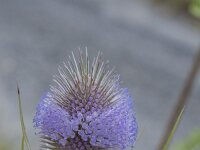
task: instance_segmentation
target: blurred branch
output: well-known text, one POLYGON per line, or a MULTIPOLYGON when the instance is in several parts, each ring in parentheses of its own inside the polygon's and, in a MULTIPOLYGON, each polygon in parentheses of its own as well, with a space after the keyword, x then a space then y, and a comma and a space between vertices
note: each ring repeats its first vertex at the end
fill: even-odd
POLYGON ((200 0, 154 0, 155 2, 160 3, 163 5, 168 5, 170 9, 176 10, 175 11, 176 13, 185 12, 187 12, 192 16, 198 19, 200 19, 200 0))
POLYGON ((191 4, 191 0, 155 0, 155 1, 160 3, 161 2, 165 4, 170 4, 171 6, 180 7, 186 7, 190 2, 191 4))
POLYGON ((182 110, 183 110, 186 105, 188 101, 188 98, 192 90, 193 84, 196 76, 200 67, 200 48, 196 56, 196 58, 193 63, 192 67, 184 86, 177 101, 177 103, 174 108, 171 115, 168 123, 164 134, 161 140, 157 149, 158 150, 164 150, 169 141, 170 136, 173 131, 174 127, 175 126, 178 119, 180 115, 182 110))

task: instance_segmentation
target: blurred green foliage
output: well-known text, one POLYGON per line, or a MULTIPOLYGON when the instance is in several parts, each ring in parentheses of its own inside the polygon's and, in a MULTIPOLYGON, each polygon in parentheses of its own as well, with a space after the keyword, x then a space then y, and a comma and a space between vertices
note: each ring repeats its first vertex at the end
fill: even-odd
POLYGON ((7 143, 2 141, 1 140, 0 146, 0 150, 10 150, 10 148, 9 148, 7 143))
POLYGON ((172 150, 199 150, 200 148, 200 129, 198 129, 194 130, 191 134, 191 135, 188 136, 184 139, 176 144, 172 147, 172 150))
POLYGON ((189 12, 194 16, 198 18, 200 18, 200 0, 192 0, 189 5, 189 12))

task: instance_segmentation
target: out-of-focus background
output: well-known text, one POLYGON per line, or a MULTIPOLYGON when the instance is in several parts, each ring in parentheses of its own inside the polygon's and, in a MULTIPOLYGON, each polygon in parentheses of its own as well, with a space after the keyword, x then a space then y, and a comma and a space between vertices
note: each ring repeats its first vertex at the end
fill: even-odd
MULTIPOLYGON (((198 18, 198 7, 192 6, 188 7, 188 1, 180 1, 154 0, 102 0, 100 1, 88 0, 0 0, 0 143, 10 147, 14 150, 20 150, 21 134, 17 101, 16 82, 20 85, 25 121, 29 138, 31 142, 32 149, 39 149, 38 137, 33 133, 35 133, 32 122, 36 106, 42 94, 49 89, 49 84, 52 84, 52 75, 57 73, 57 66, 65 60, 72 50, 76 51, 78 47, 88 47, 89 54, 92 58, 99 50, 103 52, 105 60, 110 59, 111 66, 115 66, 123 81, 123 85, 129 88, 130 92, 134 97, 135 109, 139 126, 139 135, 135 146, 135 150, 155 150, 156 147, 161 137, 168 118, 177 98, 190 67, 193 59, 200 43, 200 21, 198 18)), ((175 136, 174 140, 179 140, 186 136, 194 128, 200 127, 200 76, 198 76, 190 101, 178 131, 175 136)), ((5 149, 0 146, 1 150, 5 149)))

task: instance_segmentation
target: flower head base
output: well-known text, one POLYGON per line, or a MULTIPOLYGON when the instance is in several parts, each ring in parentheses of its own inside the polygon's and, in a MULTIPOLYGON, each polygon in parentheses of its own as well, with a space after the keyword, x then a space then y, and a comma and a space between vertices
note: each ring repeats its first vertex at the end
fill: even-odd
POLYGON ((87 49, 85 55, 79 50, 80 56, 79 61, 77 62, 73 53, 72 54, 72 60, 70 56, 67 64, 64 63, 64 67, 59 67, 59 74, 55 76, 54 80, 56 84, 52 86, 50 90, 41 100, 37 108, 37 111, 34 120, 34 126, 39 129, 39 133, 42 137, 43 149, 62 150, 89 150, 112 149, 125 149, 133 146, 135 142, 137 133, 137 125, 133 109, 132 99, 129 94, 127 89, 121 88, 120 85, 119 75, 116 74, 113 68, 110 72, 108 69, 108 63, 104 63, 101 59, 101 55, 99 52, 96 58, 95 57, 90 68, 87 51, 87 49))

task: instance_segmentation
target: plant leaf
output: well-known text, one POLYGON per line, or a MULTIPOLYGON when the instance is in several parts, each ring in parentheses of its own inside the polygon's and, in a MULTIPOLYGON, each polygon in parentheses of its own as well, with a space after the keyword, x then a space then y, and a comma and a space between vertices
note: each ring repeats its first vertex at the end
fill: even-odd
POLYGON ((173 138, 177 128, 178 128, 178 124, 179 125, 184 111, 185 107, 183 107, 179 115, 173 128, 171 132, 169 137, 168 137, 167 141, 164 146, 163 150, 167 150, 169 146, 170 142, 171 144, 172 138, 173 138))
POLYGON ((17 86, 17 90, 18 98, 19 112, 20 116, 20 120, 22 131, 22 137, 21 150, 24 150, 24 143, 25 143, 28 150, 30 150, 30 146, 28 138, 26 131, 25 125, 24 122, 23 115, 22 106, 20 92, 18 84, 17 86))
POLYGON ((22 135, 22 139, 21 146, 21 150, 24 150, 24 143, 25 139, 24 141, 24 135, 22 135))

